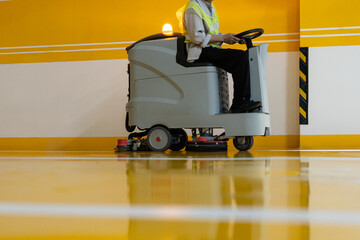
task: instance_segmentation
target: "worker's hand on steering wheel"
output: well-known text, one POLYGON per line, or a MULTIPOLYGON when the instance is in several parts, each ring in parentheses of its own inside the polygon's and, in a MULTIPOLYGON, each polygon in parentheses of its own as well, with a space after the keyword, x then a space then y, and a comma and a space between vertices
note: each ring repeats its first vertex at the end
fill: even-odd
POLYGON ((228 44, 234 44, 242 41, 241 40, 241 39, 236 37, 235 34, 231 33, 229 33, 224 35, 223 36, 223 41, 228 44))

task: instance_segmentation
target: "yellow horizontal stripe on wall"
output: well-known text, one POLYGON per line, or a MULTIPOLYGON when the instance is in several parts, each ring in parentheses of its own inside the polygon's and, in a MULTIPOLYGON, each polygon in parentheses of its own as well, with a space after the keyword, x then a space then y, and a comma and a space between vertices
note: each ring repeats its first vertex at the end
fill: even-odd
POLYGON ((301 0, 300 5, 300 20, 301 18, 300 27, 301 29, 322 28, 344 27, 353 26, 360 26, 360 20, 359 16, 360 8, 360 1, 348 0, 344 0, 340 1, 336 0, 301 0))
POLYGON ((300 15, 301 43, 301 47, 339 46, 360 45, 360 19, 359 15, 360 9, 360 1, 346 0, 341 1, 335 0, 329 0, 325 1, 319 0, 302 0, 300 3, 300 15))
MULTIPOLYGON (((310 37, 301 37, 301 42, 300 47, 316 47, 337 46, 349 46, 360 45, 360 32, 358 35, 340 36, 328 36, 314 35, 310 37)), ((309 36, 311 35, 307 35, 305 36, 309 36)))
POLYGON ((351 149, 356 148, 360 148, 360 135, 301 135, 300 138, 300 148, 303 149, 308 149, 323 148, 334 149, 347 148, 351 149))
MULTIPOLYGON (((0 151, 114 151, 117 144, 117 140, 120 138, 127 138, 125 137, 81 137, 77 138, 73 137, 74 138, 0 138, 0 151)), ((255 141, 253 150, 260 149, 278 149, 299 148, 299 135, 271 135, 273 136, 261 137, 262 136, 255 137, 255 141)), ((231 139, 228 145, 229 151, 237 151, 233 145, 231 139)))
MULTIPOLYGON (((23 0, 0 2, 0 54, 0 63, 41 62, 115 59, 128 58, 125 50, 80 51, 70 52, 55 52, 25 53, 27 49, 22 49, 23 54, 6 55, 1 53, 14 52, 20 52, 21 49, 3 49, 14 47, 49 45, 58 45, 92 43, 104 43, 134 41, 161 31, 163 24, 170 23, 174 27, 174 31, 179 31, 178 22, 174 13, 188 1, 167 1, 155 0, 150 2, 141 0, 137 1, 97 0, 90 1, 38 0, 29 1, 23 0)), ((277 0, 272 1, 262 0, 254 2, 236 2, 223 0, 225 1, 214 2, 219 14, 221 23, 220 30, 225 33, 230 32, 238 33, 248 29, 262 27, 267 34, 290 33, 299 33, 299 1, 277 0), (243 11, 239 18, 238 9, 256 9, 256 14, 252 11, 243 11)), ((296 51, 296 47, 299 43, 299 35, 296 35, 297 42, 290 41, 270 43, 269 51, 296 51)), ((256 40, 285 40, 294 39, 290 36, 264 36, 256 40)), ((73 49, 82 49, 78 47, 73 49)))
POLYGON ((343 35, 355 34, 360 33, 360 26, 354 26, 352 23, 351 25, 343 27, 336 27, 336 25, 332 27, 328 28, 310 28, 300 29, 301 34, 304 35, 330 35, 328 34, 337 35, 345 34, 343 35))
MULTIPOLYGON (((117 143, 117 137, 109 137, 99 138, 95 137, 93 138, 0 138, 0 151, 23 151, 27 150, 34 151, 42 151, 46 150, 51 151, 113 151, 117 143)), ((280 149, 299 148, 303 149, 320 148, 360 148, 360 135, 278 135, 272 135, 274 136, 260 137, 255 137, 255 142, 252 150, 269 149, 280 149)), ((236 151, 231 142, 229 144, 229 150, 232 151, 232 150, 236 151)))
POLYGON ((360 26, 350 26, 348 27, 323 28, 307 29, 301 29, 301 46, 309 46, 313 47, 328 46, 343 46, 360 45, 360 26))
POLYGON ((32 53, 28 54, 28 53, 21 54, 7 55, 0 55, 0 64, 25 63, 55 62, 78 61, 99 60, 122 59, 127 59, 127 54, 125 50, 99 50, 97 51, 89 51, 67 52, 54 52, 32 53))
POLYGON ((66 138, 62 137, 56 137, 52 138, 0 138, 0 151, 7 151, 9 150, 14 151, 20 150, 37 151, 98 151, 110 151, 116 148, 117 142, 118 137, 81 137, 77 138, 73 137, 66 138))
MULTIPOLYGON (((30 46, 25 48, 6 48, 0 49, 0 64, 21 63, 49 62, 68 61, 102 60, 115 59, 127 59, 128 56, 124 46, 112 46, 106 45, 104 48, 103 46, 87 47, 83 46, 79 47, 62 47, 34 48, 30 46)), ((300 44, 300 39, 282 40, 264 40, 260 39, 254 42, 254 45, 265 44, 269 44, 269 52, 283 52, 298 51, 300 44)), ((244 45, 224 45, 223 48, 229 48, 246 50, 244 45)))
MULTIPOLYGON (((276 40, 278 41, 272 40, 262 40, 261 38, 254 40, 254 46, 256 46, 262 44, 269 44, 268 52, 288 52, 299 51, 300 41, 299 39, 290 40, 276 40)), ((238 45, 229 45, 225 44, 221 47, 224 48, 228 48, 246 50, 246 46, 237 44, 238 45)))
MULTIPOLYGON (((100 45, 93 46, 65 47, 51 47, 51 46, 44 48, 33 47, 29 46, 20 48, 0 48, 0 64, 19 63, 50 62, 67 61, 103 60, 112 59, 127 59, 128 56, 125 48, 131 44, 125 46, 111 45, 100 45)), ((262 40, 260 37, 259 40, 254 42, 254 45, 265 44, 269 44, 269 52, 282 52, 297 51, 300 44, 300 39, 262 40)), ((245 45, 224 45, 223 48, 245 49, 245 45)))
MULTIPOLYGON (((43 150, 52 151, 113 151, 116 146, 118 137, 82 137, 80 138, 0 138, 0 151, 45 151, 43 150)), ((273 135, 264 137, 258 136, 254 138, 255 142, 252 150, 271 149, 285 149, 298 148, 302 149, 321 148, 360 148, 360 135, 278 135, 273 135)), ((230 140, 229 145, 229 151, 237 151, 230 140)))

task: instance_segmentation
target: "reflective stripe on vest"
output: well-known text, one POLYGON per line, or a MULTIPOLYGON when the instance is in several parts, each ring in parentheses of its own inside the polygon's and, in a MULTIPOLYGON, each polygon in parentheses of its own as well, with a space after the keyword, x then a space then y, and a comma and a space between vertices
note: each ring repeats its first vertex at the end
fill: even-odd
MULTIPOLYGON (((186 29, 184 28, 183 24, 183 20, 184 14, 187 10, 191 8, 195 10, 198 15, 205 21, 208 27, 210 36, 211 35, 218 35, 219 33, 219 22, 217 12, 213 4, 214 17, 212 17, 206 14, 204 10, 199 6, 199 4, 193 1, 189 1, 186 5, 179 9, 176 14, 177 14, 178 20, 180 21, 180 25, 181 31, 182 31, 184 36, 188 34, 186 29)), ((215 43, 208 44, 214 47, 220 47, 220 43, 219 42, 215 42, 215 43)), ((191 41, 189 40, 185 40, 185 43, 190 43, 191 41)))

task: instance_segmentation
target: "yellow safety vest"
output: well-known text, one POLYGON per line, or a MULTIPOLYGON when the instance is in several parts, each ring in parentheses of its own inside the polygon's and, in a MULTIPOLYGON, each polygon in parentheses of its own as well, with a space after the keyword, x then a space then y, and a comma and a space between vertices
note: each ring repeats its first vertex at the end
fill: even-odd
MULTIPOLYGON (((204 10, 199 6, 199 4, 193 1, 189 1, 188 3, 178 10, 176 14, 179 21, 181 31, 183 35, 187 35, 188 34, 186 29, 183 25, 183 21, 184 15, 187 10, 191 8, 193 8, 197 13, 206 23, 208 27, 210 36, 211 35, 218 35, 219 33, 219 21, 216 9, 215 8, 213 4, 214 17, 212 17, 206 14, 204 10)), ((214 47, 220 47, 220 42, 216 42, 214 43, 209 44, 214 47)), ((185 43, 189 43, 192 41, 188 40, 185 40, 185 43)))

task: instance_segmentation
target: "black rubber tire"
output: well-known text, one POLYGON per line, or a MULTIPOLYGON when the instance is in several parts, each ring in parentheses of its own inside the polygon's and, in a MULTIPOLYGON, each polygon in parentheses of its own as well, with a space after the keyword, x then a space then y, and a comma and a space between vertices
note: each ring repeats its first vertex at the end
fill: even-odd
POLYGON ((170 131, 172 135, 174 141, 175 139, 179 142, 175 143, 173 143, 170 147, 171 150, 174 151, 179 151, 183 149, 186 145, 188 140, 188 136, 184 129, 178 128, 180 129, 171 129, 170 131))
POLYGON ((172 136, 170 132, 166 127, 160 126, 156 126, 151 128, 147 135, 146 143, 149 148, 154 151, 158 152, 162 152, 168 150, 172 143, 172 136))
POLYGON ((254 142, 254 138, 251 136, 238 136, 233 139, 233 143, 236 149, 240 151, 248 151, 253 146, 254 142))

